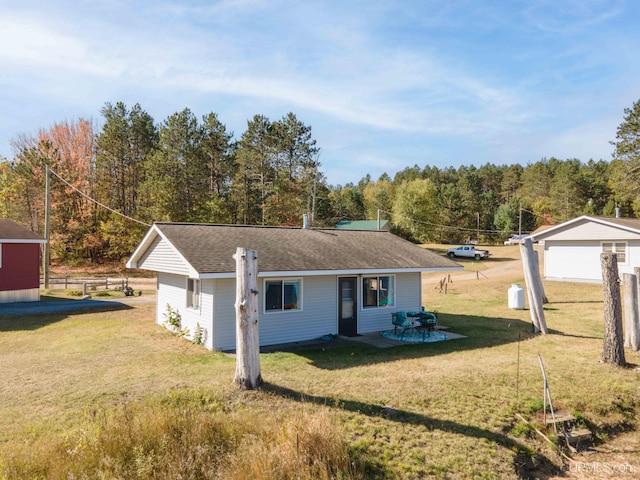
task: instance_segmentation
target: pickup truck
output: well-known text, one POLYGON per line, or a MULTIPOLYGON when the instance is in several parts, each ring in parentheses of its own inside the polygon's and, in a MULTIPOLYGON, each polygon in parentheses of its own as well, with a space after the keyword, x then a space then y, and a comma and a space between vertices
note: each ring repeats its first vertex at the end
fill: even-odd
POLYGON ((458 257, 473 258, 477 260, 485 259, 490 256, 490 252, 487 250, 483 250, 477 249, 472 245, 466 245, 453 248, 449 248, 446 255, 450 258, 458 257))
POLYGON ((504 240, 504 245, 516 245, 529 236, 528 234, 523 234, 517 235, 519 234, 514 234, 509 237, 505 242, 504 240))

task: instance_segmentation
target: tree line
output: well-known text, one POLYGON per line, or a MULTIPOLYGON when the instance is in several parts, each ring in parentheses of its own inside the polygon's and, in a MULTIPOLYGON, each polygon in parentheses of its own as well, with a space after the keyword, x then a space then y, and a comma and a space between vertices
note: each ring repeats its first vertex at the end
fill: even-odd
POLYGON ((341 220, 375 219, 378 214, 391 221, 395 232, 416 242, 457 243, 473 239, 483 242, 502 241, 511 233, 532 231, 540 225, 564 221, 582 214, 613 215, 618 207, 626 217, 640 216, 640 197, 638 193, 640 100, 626 111, 617 133, 612 161, 545 158, 529 164, 467 166, 439 168, 431 165, 406 167, 392 177, 385 173, 376 180, 367 174, 356 184, 330 185, 321 171, 320 148, 310 129, 291 112, 276 121, 255 114, 238 140, 214 112, 199 118, 186 108, 157 123, 138 103, 130 108, 123 103, 106 103, 101 110, 102 128, 85 119, 60 122, 33 135, 20 135, 11 141, 13 158, 0 160, 0 217, 13 219, 37 232, 43 233, 45 166, 53 170, 50 193, 52 258, 58 262, 121 261, 133 251, 151 223, 161 221, 262 225, 300 225, 303 213, 309 214, 312 226, 331 227, 341 220))

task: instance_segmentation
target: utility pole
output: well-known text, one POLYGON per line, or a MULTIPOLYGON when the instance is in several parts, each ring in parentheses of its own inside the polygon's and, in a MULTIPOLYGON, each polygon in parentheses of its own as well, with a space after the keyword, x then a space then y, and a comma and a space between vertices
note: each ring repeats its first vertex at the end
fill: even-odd
POLYGON ((522 229, 522 207, 520 202, 519 207, 519 227, 518 234, 520 237, 521 239, 522 229))
POLYGON ((477 237, 476 239, 479 243, 480 241, 480 236, 479 232, 480 228, 480 214, 481 213, 477 212, 477 237))
POLYGON ((49 273, 50 251, 50 244, 49 246, 50 238, 50 171, 48 163, 45 169, 45 216, 44 235, 46 242, 43 248, 43 272, 44 288, 49 289, 49 273))
POLYGON ((313 180, 312 200, 311 217, 311 224, 312 228, 314 226, 315 216, 316 203, 317 185, 317 163, 315 162, 314 161, 313 180))

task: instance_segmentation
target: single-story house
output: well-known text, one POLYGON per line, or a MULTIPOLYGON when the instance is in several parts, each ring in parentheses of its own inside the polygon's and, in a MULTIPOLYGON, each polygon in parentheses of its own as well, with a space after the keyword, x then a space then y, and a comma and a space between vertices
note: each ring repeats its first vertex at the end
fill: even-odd
POLYGON ((389 231, 391 227, 389 220, 381 219, 380 221, 376 220, 367 220, 345 221, 341 221, 336 224, 335 228, 339 229, 362 230, 382 230, 389 231))
POLYGON ((547 280, 602 283, 600 254, 606 252, 616 252, 620 277, 624 273, 633 273, 634 267, 640 266, 640 219, 584 215, 530 235, 533 240, 544 244, 544 275, 547 280))
POLYGON ((192 332, 200 331, 206 348, 217 350, 234 350, 236 341, 235 296, 236 263, 233 257, 238 247, 254 250, 258 256, 259 336, 261 346, 315 339, 328 334, 354 335, 391 328, 392 312, 400 310, 419 310, 422 302, 421 272, 458 270, 462 268, 446 258, 385 231, 363 231, 332 229, 172 223, 154 223, 126 264, 128 268, 139 268, 157 272, 157 296, 156 319, 159 324, 165 323, 167 307, 180 314, 183 326, 192 332))
POLYGON ((40 301, 40 245, 46 243, 45 239, 9 219, 0 219, 0 303, 40 301))

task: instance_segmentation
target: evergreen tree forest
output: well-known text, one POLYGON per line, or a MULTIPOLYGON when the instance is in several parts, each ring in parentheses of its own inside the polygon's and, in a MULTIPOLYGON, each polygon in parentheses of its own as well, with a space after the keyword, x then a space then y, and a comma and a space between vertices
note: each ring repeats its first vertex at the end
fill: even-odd
POLYGON ((0 158, 0 218, 9 218, 43 235, 44 226, 46 165, 50 167, 51 254, 54 262, 73 264, 123 261, 132 253, 151 223, 161 221, 230 224, 301 226, 303 214, 308 214, 312 227, 333 227, 338 221, 384 218, 391 221, 395 233, 416 242, 458 243, 474 239, 484 243, 501 242, 511 233, 530 232, 541 225, 561 222, 582 214, 613 215, 619 207, 623 216, 640 218, 640 100, 626 110, 612 145, 612 160, 588 160, 545 158, 526 164, 466 166, 440 168, 426 164, 408 166, 391 177, 385 173, 376 180, 366 173, 357 184, 329 185, 321 170, 320 151, 310 127, 290 113, 275 121, 259 114, 247 121, 246 130, 236 139, 214 112, 199 118, 186 108, 157 123, 138 103, 129 108, 121 102, 103 105, 101 128, 86 119, 60 122, 31 136, 19 135, 11 143, 13 158, 0 158))

